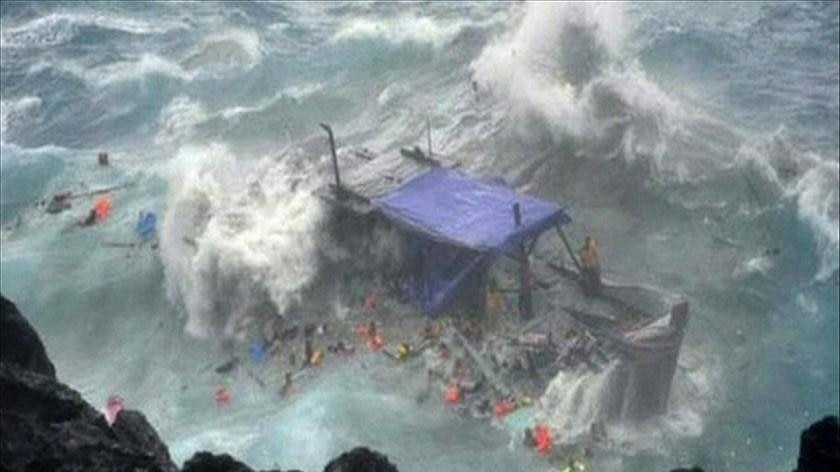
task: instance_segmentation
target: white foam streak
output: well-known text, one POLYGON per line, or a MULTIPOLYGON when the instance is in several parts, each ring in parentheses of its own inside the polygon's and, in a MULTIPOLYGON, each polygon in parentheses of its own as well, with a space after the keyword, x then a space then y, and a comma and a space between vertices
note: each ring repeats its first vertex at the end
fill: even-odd
POLYGON ((820 161, 801 176, 793 188, 796 194, 797 207, 799 217, 810 225, 815 235, 817 247, 817 252, 820 256, 819 266, 815 278, 819 280, 827 280, 837 271, 840 264, 840 199, 838 187, 840 183, 840 172, 837 162, 820 161))
POLYGON ((411 15, 405 15, 395 18, 381 19, 366 17, 355 18, 345 22, 331 38, 333 42, 370 39, 382 39, 395 44, 400 44, 404 43, 431 44, 436 47, 442 46, 455 37, 468 23, 460 21, 453 21, 445 22, 428 17, 419 17, 411 15))
POLYGON ((204 122, 208 119, 208 114, 202 105, 191 100, 187 97, 183 96, 178 96, 171 101, 162 111, 158 119, 158 132, 155 137, 155 143, 159 145, 176 143, 186 141, 193 136, 196 126, 204 122))
POLYGON ((0 40, 0 47, 9 47, 20 48, 31 47, 36 48, 53 46, 67 42, 76 36, 82 27, 91 26, 134 34, 159 34, 178 28, 184 27, 184 24, 159 19, 154 22, 143 21, 135 18, 128 18, 105 13, 96 13, 92 12, 84 13, 56 12, 16 26, 4 27, 0 40))

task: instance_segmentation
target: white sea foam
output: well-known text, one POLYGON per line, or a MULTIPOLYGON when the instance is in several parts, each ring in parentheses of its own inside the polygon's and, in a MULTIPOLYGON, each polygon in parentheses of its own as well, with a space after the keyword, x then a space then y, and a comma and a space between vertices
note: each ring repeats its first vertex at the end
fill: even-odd
POLYGON ((184 96, 178 96, 173 99, 161 112, 158 118, 158 131, 155 137, 155 143, 160 145, 184 142, 193 136, 196 126, 204 122, 208 119, 208 113, 200 103, 195 102, 184 96))
POLYGON ((239 72, 243 69, 249 69, 258 64, 263 55, 260 37, 256 32, 242 29, 228 29, 208 36, 181 60, 180 67, 188 71, 198 71, 212 75, 226 74, 232 72, 239 72))
POLYGON ((202 77, 221 77, 254 67, 262 57, 258 34, 244 30, 229 30, 207 37, 180 61, 155 52, 145 52, 137 54, 125 54, 121 60, 90 67, 73 59, 56 60, 44 59, 33 63, 28 69, 28 73, 33 75, 48 69, 53 69, 76 77, 92 87, 102 88, 121 83, 144 80, 150 76, 157 75, 187 82, 202 77))
MULTIPOLYGON (((629 451, 649 451, 663 453, 667 450, 666 444, 669 438, 701 435, 703 430, 703 417, 714 403, 714 393, 713 386, 719 369, 714 359, 705 354, 683 347, 679 365, 673 379, 668 410, 663 416, 640 422, 620 421, 606 422, 611 444, 625 453, 629 451)), ((546 421, 556 433, 556 441, 571 445, 589 437, 591 424, 604 420, 604 407, 610 403, 615 388, 611 383, 617 368, 617 362, 598 372, 560 372, 551 382, 538 403, 537 418, 546 421)))
POLYGON ((840 183, 840 170, 836 161, 832 162, 821 160, 801 176, 793 188, 796 195, 798 214, 801 219, 810 225, 815 235, 817 249, 820 259, 818 269, 814 277, 818 280, 825 280, 831 277, 838 269, 840 257, 840 200, 838 193, 838 187, 840 183))
POLYGON ((41 99, 36 96, 25 96, 15 99, 0 101, 0 143, 6 143, 7 134, 10 124, 25 119, 30 112, 41 106, 41 99))
POLYGON ((814 236, 819 263, 815 276, 815 280, 825 280, 831 277, 838 269, 840 258, 840 196, 837 191, 840 186, 840 171, 837 161, 831 161, 815 153, 804 151, 797 146, 785 128, 781 127, 770 135, 745 143, 739 151, 738 156, 742 164, 755 167, 781 198, 795 201, 798 217, 810 227, 814 236))
POLYGON ((436 47, 442 46, 451 40, 469 24, 465 21, 446 21, 425 16, 404 15, 394 18, 358 17, 345 21, 333 35, 330 39, 335 42, 368 39, 381 39, 396 44, 407 43, 430 44, 436 47))
POLYGON ((199 337, 235 337, 238 329, 254 315, 259 310, 285 312, 317 273, 318 238, 313 236, 322 219, 322 205, 311 193, 313 182, 303 179, 286 163, 294 159, 278 161, 265 159, 252 173, 242 167, 223 145, 213 145, 208 147, 184 147, 173 162, 170 193, 161 236, 161 251, 169 297, 186 310, 188 332, 199 337))
POLYGON ((20 25, 4 27, 0 36, 0 46, 5 48, 48 47, 64 43, 75 37, 83 27, 92 26, 134 34, 158 34, 184 27, 183 24, 165 19, 157 18, 154 22, 124 17, 102 12, 88 12, 84 13, 66 12, 56 12, 35 19, 20 25))
POLYGON ((324 90, 325 86, 322 82, 315 82, 288 86, 280 90, 272 96, 262 100, 253 105, 243 106, 234 106, 220 111, 217 115, 227 120, 238 120, 247 115, 251 114, 264 112, 282 100, 286 99, 303 100, 316 94, 324 90))

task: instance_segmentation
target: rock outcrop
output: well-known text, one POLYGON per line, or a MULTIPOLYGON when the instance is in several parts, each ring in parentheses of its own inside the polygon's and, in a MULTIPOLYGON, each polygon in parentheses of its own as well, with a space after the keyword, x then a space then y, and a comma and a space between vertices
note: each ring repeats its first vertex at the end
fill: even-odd
POLYGON ((55 380, 55 369, 48 357, 45 349, 39 337, 29 323, 20 313, 13 303, 0 295, 0 338, 0 359, 5 363, 14 364, 23 369, 44 375, 55 380))
POLYGON ((102 414, 84 401, 80 394, 56 380, 55 371, 37 334, 10 301, 0 296, 0 325, 2 329, 2 357, 0 361, 0 428, 3 437, 0 443, 0 468, 11 471, 55 470, 175 472, 177 468, 169 458, 167 448, 139 412, 123 411, 114 429, 108 426, 102 414))
POLYGON ((828 416, 813 424, 801 433, 800 450, 797 463, 797 472, 832 472, 840 470, 840 425, 838 425, 838 416, 828 416))
MULTIPOLYGON (((233 458, 227 454, 214 455, 208 452, 199 452, 185 462, 181 472, 254 472, 251 468, 233 458)), ((264 471, 265 472, 283 472, 279 470, 264 471)), ((290 472, 300 472, 298 471, 287 471, 290 472)))
POLYGON ((325 467, 324 472, 354 472, 358 471, 371 472, 398 472, 398 470, 394 465, 390 463, 387 457, 381 454, 363 447, 359 447, 342 454, 338 457, 334 459, 325 467))

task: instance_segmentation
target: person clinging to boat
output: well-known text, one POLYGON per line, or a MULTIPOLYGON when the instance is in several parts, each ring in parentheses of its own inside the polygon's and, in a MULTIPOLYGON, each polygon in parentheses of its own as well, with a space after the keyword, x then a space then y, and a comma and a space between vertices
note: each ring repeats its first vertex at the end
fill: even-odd
POLYGON ((581 281, 584 293, 589 296, 597 295, 600 291, 601 286, 600 267, 600 262, 597 248, 597 244, 593 236, 589 235, 584 239, 584 244, 579 253, 582 268, 581 281))

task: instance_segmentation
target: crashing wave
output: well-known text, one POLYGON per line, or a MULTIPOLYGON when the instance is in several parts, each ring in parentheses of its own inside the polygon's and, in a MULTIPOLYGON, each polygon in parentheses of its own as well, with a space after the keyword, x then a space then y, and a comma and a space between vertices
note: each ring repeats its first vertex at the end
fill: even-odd
POLYGON ((714 120, 671 98, 649 79, 636 60, 626 59, 623 46, 629 27, 624 5, 614 3, 598 4, 529 3, 517 27, 488 45, 471 65, 474 76, 479 84, 508 105, 516 132, 524 135, 545 129, 557 143, 571 144, 574 153, 581 156, 608 159, 616 158, 646 164, 652 179, 687 180, 703 176, 710 165, 717 167, 733 152, 731 148, 711 149, 708 138, 710 133, 716 137, 712 142, 732 142, 731 132, 714 120))
POLYGON ((603 424, 608 430, 608 443, 601 446, 623 450, 665 452, 667 442, 676 437, 698 437, 703 431, 703 418, 713 403, 715 379, 719 370, 714 360, 696 351, 684 349, 674 378, 667 412, 661 416, 639 421, 622 416, 616 417, 610 409, 616 402, 616 382, 621 380, 621 367, 619 362, 614 362, 599 372, 560 372, 550 383, 538 403, 536 417, 548 423, 556 433, 558 442, 564 444, 574 444, 591 440, 592 424, 603 424))
POLYGON ((208 147, 185 147, 174 161, 169 200, 162 227, 161 252, 169 297, 184 308, 187 317, 186 328, 191 335, 207 338, 240 338, 246 325, 255 317, 282 314, 299 300, 301 293, 317 274, 318 239, 315 235, 322 221, 323 207, 311 193, 313 182, 294 169, 289 159, 278 161, 264 159, 250 172, 237 162, 224 146, 214 145, 208 147))
POLYGON ((837 161, 830 161, 816 153, 804 151, 798 147, 783 126, 767 137, 746 144, 739 150, 738 157, 743 165, 754 167, 777 194, 779 198, 795 201, 798 218, 808 225, 814 235, 819 263, 815 276, 816 280, 824 281, 837 272, 840 264, 840 193, 840 168, 837 161))

